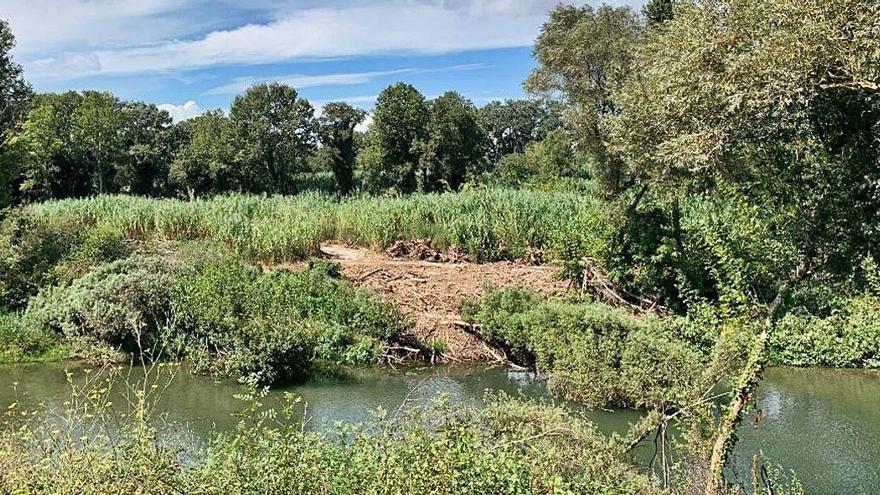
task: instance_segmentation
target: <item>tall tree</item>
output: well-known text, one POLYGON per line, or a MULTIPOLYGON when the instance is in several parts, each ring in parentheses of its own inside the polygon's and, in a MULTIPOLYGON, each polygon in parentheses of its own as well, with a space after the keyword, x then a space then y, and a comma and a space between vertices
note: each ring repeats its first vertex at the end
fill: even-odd
POLYGON ((0 19, 0 208, 10 202, 15 191, 11 190, 17 174, 15 167, 17 159, 7 155, 7 142, 18 124, 22 121, 27 109, 27 103, 31 95, 31 88, 24 80, 21 67, 13 61, 11 51, 15 44, 15 40, 7 21, 0 19))
POLYGON ((464 182, 468 175, 482 170, 487 148, 487 138, 478 118, 476 110, 472 103, 457 92, 447 92, 431 102, 430 107, 431 116, 429 124, 427 137, 422 150, 423 154, 420 159, 420 169, 421 188, 426 191, 446 189, 456 191, 464 182))
POLYGON ((668 20, 672 19, 674 16, 674 0, 651 0, 643 7, 642 11, 649 27, 659 25, 668 20))
POLYGON ((491 102, 478 110, 480 121, 488 136, 489 142, 489 159, 494 164, 504 156, 514 153, 524 153, 530 143, 543 140, 550 131, 561 126, 561 106, 553 102, 548 102, 537 100, 506 100, 491 102))
POLYGON ((880 214, 880 35, 880 4, 863 0, 837 0, 826 2, 792 2, 781 0, 679 2, 675 18, 666 22, 662 30, 651 30, 639 57, 642 75, 631 80, 618 99, 621 111, 611 124, 610 142, 617 153, 626 160, 635 176, 656 188, 680 194, 693 191, 710 192, 720 183, 732 184, 777 215, 809 263, 835 264, 838 259, 863 255, 880 241, 880 227, 875 220, 880 214))
POLYGON ((176 125, 182 135, 183 142, 170 167, 169 180, 173 186, 182 190, 191 198, 201 195, 228 191, 233 185, 232 161, 234 154, 229 120, 219 109, 182 122, 176 125))
POLYGON ((336 191, 342 195, 348 194, 352 189, 354 176, 354 169, 357 156, 355 128, 364 120, 366 113, 362 110, 342 102, 332 102, 324 105, 322 114, 319 120, 319 133, 322 147, 321 151, 324 156, 328 166, 333 173, 336 191))
POLYGON ((127 102, 122 106, 121 131, 122 145, 125 151, 114 175, 115 190, 122 192, 146 195, 160 195, 165 193, 170 162, 175 152, 176 140, 170 114, 153 105, 140 102, 127 102))
POLYGON ((91 189, 91 170, 84 164, 71 133, 74 113, 82 101, 82 95, 74 91, 60 94, 39 94, 34 99, 33 104, 20 129, 9 141, 9 150, 7 156, 15 171, 14 186, 16 199, 25 201, 88 195, 91 189))
POLYGON ((539 65, 527 79, 525 86, 530 92, 547 97, 561 97, 568 107, 565 117, 574 131, 577 142, 582 150, 593 156, 598 165, 599 178, 610 192, 618 192, 623 186, 625 169, 620 161, 608 153, 606 123, 607 119, 619 111, 614 95, 633 74, 635 49, 641 41, 643 28, 639 17, 628 7, 616 8, 604 5, 596 9, 590 6, 577 7, 568 5, 560 5, 551 11, 535 44, 534 52, 539 65))
POLYGON ((417 169, 421 155, 420 151, 428 132, 427 126, 430 118, 430 111, 424 96, 415 88, 409 84, 399 83, 383 90, 378 98, 370 133, 370 143, 359 158, 365 174, 365 186, 375 191, 393 190, 404 193, 414 192, 417 188, 417 169))
POLYGON ((91 175, 93 183, 92 193, 102 194, 110 191, 115 168, 121 160, 124 152, 122 137, 122 103, 110 92, 85 91, 79 104, 73 112, 70 133, 77 151, 84 162, 92 167, 91 175))
POLYGON ((230 112, 230 124, 240 189, 253 192, 286 193, 293 192, 293 175, 307 167, 307 161, 315 146, 314 110, 308 101, 299 97, 295 89, 283 83, 256 84, 234 100, 230 112))

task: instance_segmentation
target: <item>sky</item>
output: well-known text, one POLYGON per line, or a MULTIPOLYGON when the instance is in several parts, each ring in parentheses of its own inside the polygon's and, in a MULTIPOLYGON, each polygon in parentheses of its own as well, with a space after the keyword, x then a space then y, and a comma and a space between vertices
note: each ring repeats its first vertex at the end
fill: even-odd
MULTIPOLYGON (((17 40, 13 58, 24 67, 26 77, 38 92, 92 89, 111 91, 122 99, 147 101, 168 110, 176 121, 188 118, 210 109, 227 109, 233 98, 254 83, 276 81, 292 85, 318 108, 327 101, 344 101, 369 110, 382 88, 400 81, 411 83, 430 99, 448 90, 457 90, 480 107, 491 100, 524 97, 521 84, 535 64, 531 46, 547 13, 559 0, 97 0, 0 0, 0 18, 8 19, 17 40)), ((641 7, 645 0, 606 0, 609 4, 641 7)))

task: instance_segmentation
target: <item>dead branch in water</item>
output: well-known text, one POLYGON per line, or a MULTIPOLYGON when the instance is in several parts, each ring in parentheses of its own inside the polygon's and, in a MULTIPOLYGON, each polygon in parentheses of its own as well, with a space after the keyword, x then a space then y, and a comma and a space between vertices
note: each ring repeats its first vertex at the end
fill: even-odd
POLYGON ((581 296, 589 291, 601 301, 611 305, 627 307, 637 314, 652 313, 663 315, 668 313, 667 309, 655 300, 634 295, 621 288, 617 287, 604 272, 600 269, 595 261, 586 257, 582 275, 581 296))

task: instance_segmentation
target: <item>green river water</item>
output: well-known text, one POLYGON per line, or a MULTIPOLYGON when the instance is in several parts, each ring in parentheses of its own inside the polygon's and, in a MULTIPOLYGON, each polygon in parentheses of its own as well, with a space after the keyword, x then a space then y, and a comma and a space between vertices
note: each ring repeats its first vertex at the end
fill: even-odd
MULTIPOLYGON (((867 495, 880 494, 880 373, 874 371, 775 368, 768 370, 758 393, 757 406, 737 432, 739 439, 728 475, 748 480, 752 454, 760 448, 766 460, 796 473, 809 494, 822 495, 840 494, 867 495), (760 410, 764 420, 755 423, 754 416, 760 410)), ((307 428, 319 430, 331 429, 338 421, 355 422, 365 420, 379 407, 392 411, 404 404, 420 404, 444 395, 454 402, 479 404, 486 390, 498 390, 535 399, 550 400, 542 382, 536 381, 528 374, 498 368, 435 367, 403 370, 376 369, 356 370, 344 379, 322 380, 271 390, 270 395, 279 395, 286 390, 300 395, 307 404, 307 428)), ((242 390, 234 383, 217 381, 181 370, 174 377, 158 404, 158 415, 166 433, 187 448, 199 447, 213 432, 232 428, 239 419, 233 416, 244 404, 233 396, 242 390)), ((70 390, 64 371, 69 367, 75 378, 82 374, 81 366, 73 364, 26 364, 0 366, 0 409, 17 400, 25 407, 43 404, 51 411, 68 398, 70 390)), ((626 431, 629 423, 639 418, 638 411, 583 411, 605 433, 626 431)), ((635 456, 644 465, 650 456, 649 446, 645 445, 635 456)))

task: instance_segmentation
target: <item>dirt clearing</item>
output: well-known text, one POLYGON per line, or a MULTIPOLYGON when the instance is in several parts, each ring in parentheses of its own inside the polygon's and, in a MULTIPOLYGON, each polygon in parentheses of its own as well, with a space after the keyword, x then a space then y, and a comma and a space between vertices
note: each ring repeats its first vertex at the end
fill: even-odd
POLYGON ((558 279, 558 268, 550 266, 533 266, 510 262, 499 262, 486 264, 439 262, 394 258, 382 253, 336 245, 323 245, 322 250, 326 258, 339 263, 343 274, 353 285, 366 288, 385 300, 392 302, 411 319, 413 325, 408 336, 426 344, 437 343, 444 360, 455 361, 499 360, 502 354, 453 323, 461 319, 459 312, 461 302, 467 297, 480 297, 487 287, 501 287, 514 286, 528 288, 548 296, 565 294, 569 282, 558 279))

